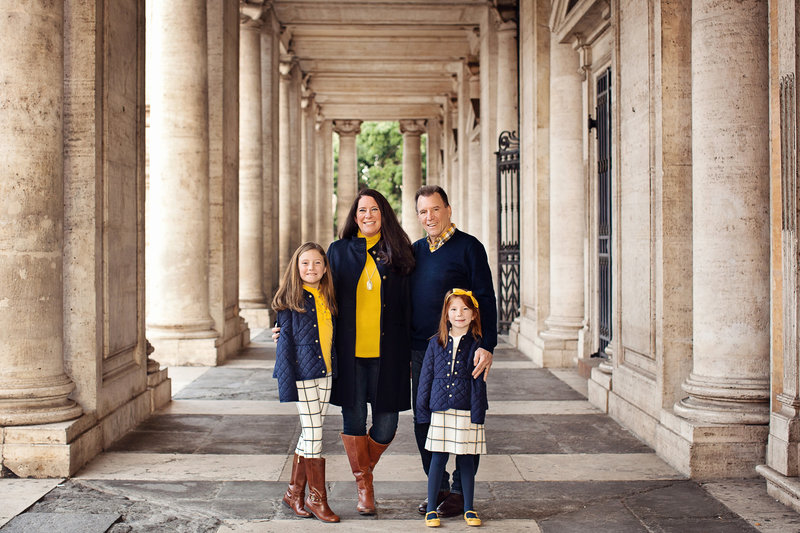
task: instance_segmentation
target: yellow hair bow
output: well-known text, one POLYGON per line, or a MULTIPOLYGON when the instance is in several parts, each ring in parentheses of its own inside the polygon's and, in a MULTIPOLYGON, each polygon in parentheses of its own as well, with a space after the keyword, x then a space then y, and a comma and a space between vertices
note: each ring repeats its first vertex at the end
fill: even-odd
POLYGON ((479 308, 478 302, 473 295, 472 291, 467 291, 463 289, 458 288, 454 288, 451 294, 455 296, 469 296, 476 309, 479 308))

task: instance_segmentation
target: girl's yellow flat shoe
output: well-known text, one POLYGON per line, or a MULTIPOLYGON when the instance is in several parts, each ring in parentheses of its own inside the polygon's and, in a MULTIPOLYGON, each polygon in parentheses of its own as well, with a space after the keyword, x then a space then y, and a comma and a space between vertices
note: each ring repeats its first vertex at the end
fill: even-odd
POLYGON ((464 518, 468 526, 480 526, 482 523, 476 512, 471 510, 464 513, 464 518))
POLYGON ((425 522, 427 527, 438 527, 441 525, 439 517, 437 511, 431 511, 426 513, 425 518, 425 522))

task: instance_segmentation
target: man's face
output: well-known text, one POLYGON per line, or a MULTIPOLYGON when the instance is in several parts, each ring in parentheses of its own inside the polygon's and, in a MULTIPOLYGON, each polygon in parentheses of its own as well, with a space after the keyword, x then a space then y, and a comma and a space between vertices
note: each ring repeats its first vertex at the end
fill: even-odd
POLYGON ((420 196, 417 201, 417 212, 418 218, 423 228, 431 239, 435 239, 451 226, 451 210, 450 206, 445 206, 442 198, 437 192, 429 196, 420 196))

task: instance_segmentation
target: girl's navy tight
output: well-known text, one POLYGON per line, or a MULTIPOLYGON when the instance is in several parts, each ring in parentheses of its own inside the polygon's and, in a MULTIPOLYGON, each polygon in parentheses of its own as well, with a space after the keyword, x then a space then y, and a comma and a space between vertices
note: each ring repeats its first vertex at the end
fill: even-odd
MULTIPOLYGON (((442 478, 449 457, 449 453, 439 452, 432 452, 432 456, 428 478, 428 503, 427 510, 428 512, 436 510, 438 492, 439 492, 442 478)), ((461 472, 461 484, 463 493, 464 505, 464 512, 473 510, 475 463, 475 455, 456 455, 456 463, 461 472)))

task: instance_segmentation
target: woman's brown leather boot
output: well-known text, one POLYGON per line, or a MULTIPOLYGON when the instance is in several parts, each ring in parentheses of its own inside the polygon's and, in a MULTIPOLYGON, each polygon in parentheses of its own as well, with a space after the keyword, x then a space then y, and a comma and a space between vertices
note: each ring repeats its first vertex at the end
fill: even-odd
POLYGON ((304 458, 295 453, 293 459, 291 477, 288 488, 283 498, 283 502, 298 516, 303 517, 310 517, 313 515, 304 509, 305 487, 307 480, 305 462, 304 458))
POLYGON ((313 515, 323 522, 339 522, 340 518, 328 507, 325 480, 325 458, 305 458, 304 460, 308 482, 308 495, 306 499, 306 505, 313 515))
POLYGON ((376 514, 374 494, 372 470, 368 445, 368 438, 366 435, 360 436, 355 436, 347 435, 342 433, 341 437, 351 468, 357 484, 357 492, 358 496, 357 511, 363 515, 372 515, 376 514))

